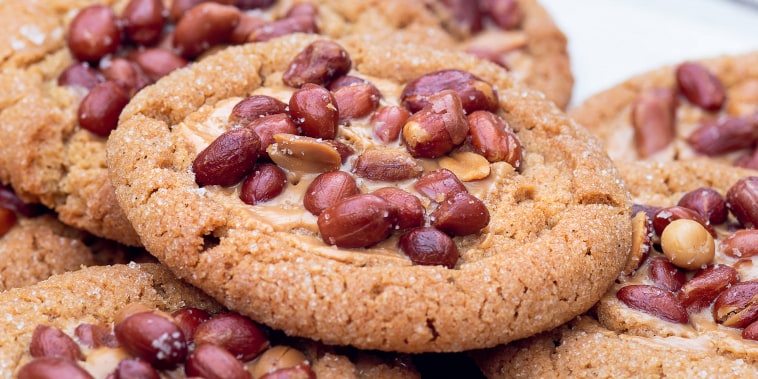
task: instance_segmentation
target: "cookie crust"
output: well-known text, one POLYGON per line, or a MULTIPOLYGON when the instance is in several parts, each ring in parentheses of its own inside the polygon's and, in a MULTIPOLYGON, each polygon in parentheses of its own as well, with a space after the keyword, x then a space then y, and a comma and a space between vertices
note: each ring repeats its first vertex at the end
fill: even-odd
POLYGON ((356 73, 402 83, 439 68, 458 68, 469 71, 498 87, 503 115, 526 145, 523 173, 502 175, 483 200, 493 216, 487 231, 465 241, 457 268, 449 270, 440 266, 412 266, 409 261, 356 250, 347 251, 313 243, 314 239, 283 232, 258 218, 239 201, 197 187, 190 168, 197 149, 182 139, 177 126, 196 112, 230 97, 244 96, 263 86, 275 85, 291 59, 317 36, 288 36, 270 43, 229 48, 185 70, 179 70, 139 95, 125 108, 120 125, 108 141, 108 161, 117 196, 148 249, 180 277, 203 289, 230 308, 287 333, 321 340, 330 344, 348 344, 362 348, 408 352, 455 351, 491 346, 555 327, 589 308, 605 291, 622 267, 630 242, 629 201, 616 170, 594 139, 539 94, 514 83, 499 67, 464 54, 434 50, 418 46, 384 45, 365 36, 341 41, 351 57, 356 73))
POLYGON ((54 216, 45 215, 33 218, 21 218, 0 240, 0 291, 32 284, 45 279, 52 275, 79 269, 83 266, 89 266, 97 264, 97 257, 91 248, 84 243, 85 233, 61 224, 54 216))
POLYGON ((154 262, 155 258, 150 255, 143 249, 125 246, 110 240, 95 237, 88 233, 68 226, 62 223, 52 213, 29 217, 18 214, 18 218, 13 226, 0 239, 0 292, 13 288, 25 287, 46 279, 50 276, 80 269, 88 266, 118 264, 123 264, 131 261, 144 262, 154 262))
POLYGON ((600 378, 645 377, 686 378, 699 377, 752 377, 758 375, 758 367, 739 359, 718 355, 713 346, 706 341, 696 341, 675 337, 642 337, 616 332, 605 328, 590 316, 582 316, 561 327, 534 337, 497 348, 486 353, 476 352, 476 358, 485 376, 491 379, 542 377, 541 378, 600 378))

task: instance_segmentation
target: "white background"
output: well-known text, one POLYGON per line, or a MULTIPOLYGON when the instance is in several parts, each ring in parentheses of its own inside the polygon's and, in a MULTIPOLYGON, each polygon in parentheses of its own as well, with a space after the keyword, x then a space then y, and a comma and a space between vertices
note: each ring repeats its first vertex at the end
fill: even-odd
POLYGON ((572 69, 575 76, 575 85, 571 105, 577 105, 589 95, 618 83, 631 76, 668 64, 673 64, 689 59, 705 58, 725 54, 743 53, 758 49, 758 0, 753 0, 753 7, 731 0, 539 0, 568 38, 572 69))

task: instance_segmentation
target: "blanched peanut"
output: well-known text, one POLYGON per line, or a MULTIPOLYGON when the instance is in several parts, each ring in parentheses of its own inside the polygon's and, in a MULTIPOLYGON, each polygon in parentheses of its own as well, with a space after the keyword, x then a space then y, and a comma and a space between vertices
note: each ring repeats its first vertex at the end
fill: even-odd
POLYGON ((254 363, 250 365, 249 371, 253 378, 259 378, 268 373, 278 370, 295 366, 301 364, 307 364, 307 359, 303 353, 291 347, 282 345, 278 345, 270 348, 261 355, 254 363))
POLYGON ((701 224, 695 221, 686 219, 679 219, 671 222, 663 231, 661 238, 661 245, 663 252, 673 264, 679 267, 687 269, 696 269, 711 262, 715 254, 715 244, 712 236, 701 224))

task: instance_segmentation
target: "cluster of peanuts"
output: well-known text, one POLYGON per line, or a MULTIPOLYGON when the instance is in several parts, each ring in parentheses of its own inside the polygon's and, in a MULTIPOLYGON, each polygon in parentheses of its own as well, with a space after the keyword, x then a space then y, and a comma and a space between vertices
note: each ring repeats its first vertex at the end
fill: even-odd
POLYGON ((67 47, 76 61, 59 75, 59 85, 85 88, 87 92, 79 105, 78 120, 79 126, 105 138, 117 125, 119 115, 131 97, 139 90, 178 68, 183 67, 217 46, 263 41, 295 32, 316 33, 316 7, 307 2, 295 4, 280 20, 267 21, 247 11, 271 6, 274 1, 207 1, 195 0, 173 1, 167 10, 162 0, 130 0, 119 16, 107 5, 95 4, 81 9, 72 20, 67 31, 67 47))
POLYGON ((117 362, 115 368, 104 377, 110 379, 143 378, 158 379, 164 373, 182 371, 186 376, 210 379, 264 379, 293 378, 312 379, 316 377, 307 358, 301 351, 286 345, 272 345, 266 330, 246 317, 230 312, 213 315, 199 308, 185 307, 168 314, 134 302, 121 310, 116 316, 112 328, 99 324, 82 323, 75 328, 73 337, 54 327, 38 325, 33 334, 29 350, 33 358, 17 372, 18 379, 48 378, 93 379, 86 367, 96 367, 106 362, 117 362))
POLYGON ((700 120, 694 131, 687 138, 687 143, 696 153, 712 157, 747 150, 747 152, 737 157, 732 164, 736 166, 754 169, 758 168, 758 151, 754 148, 758 140, 758 113, 742 114, 740 109, 724 110, 727 99, 727 92, 722 82, 703 65, 693 62, 686 62, 677 66, 675 72, 676 88, 659 87, 650 89, 643 93, 632 106, 631 117, 637 151, 642 158, 648 157, 670 145, 677 135, 677 110, 680 104, 679 99, 680 93, 692 105, 712 114, 726 110, 725 114, 715 118, 709 116, 700 120))
POLYGON ((443 168, 426 172, 416 159, 435 159, 457 154, 479 162, 487 171, 474 179, 483 179, 488 175, 490 162, 506 162, 516 169, 520 167, 522 150, 520 141, 504 120, 495 113, 500 107, 494 87, 472 74, 461 70, 444 70, 426 74, 406 84, 397 105, 380 106, 381 92, 366 79, 348 75, 352 64, 348 52, 332 41, 315 41, 296 56, 282 76, 283 83, 294 89, 288 104, 263 94, 247 97, 235 105, 229 117, 230 129, 222 134, 196 156, 192 168, 199 186, 217 185, 231 187, 240 183, 239 196, 244 203, 255 205, 270 200, 286 190, 287 172, 318 174, 305 191, 302 208, 317 217, 318 228, 324 243, 343 248, 366 248, 385 240, 395 231, 400 231, 399 247, 415 264, 455 266, 459 253, 452 237, 477 233, 489 224, 489 212, 483 201, 468 192, 464 183, 453 171, 443 168), (339 142, 340 129, 359 119, 368 119, 376 146, 358 152, 347 142, 339 142), (386 186, 369 193, 360 193, 356 178, 387 183, 386 186), (418 196, 399 187, 398 182, 413 180, 412 190, 427 200, 431 209, 429 213, 418 196), (352 168, 340 170, 346 162, 352 161, 352 168))
POLYGON ((758 277, 741 278, 740 266, 752 267, 752 257, 758 255, 758 230, 754 229, 758 222, 758 176, 749 176, 741 179, 730 188, 724 197, 712 188, 699 188, 683 195, 676 206, 661 208, 637 206, 636 227, 642 230, 637 234, 643 239, 638 250, 642 252, 641 262, 647 261, 646 268, 643 264, 634 275, 649 278, 649 284, 628 284, 620 288, 616 295, 620 301, 630 307, 671 322, 685 324, 690 323, 690 315, 710 309, 713 322, 729 327, 742 329, 742 338, 758 341, 758 277))

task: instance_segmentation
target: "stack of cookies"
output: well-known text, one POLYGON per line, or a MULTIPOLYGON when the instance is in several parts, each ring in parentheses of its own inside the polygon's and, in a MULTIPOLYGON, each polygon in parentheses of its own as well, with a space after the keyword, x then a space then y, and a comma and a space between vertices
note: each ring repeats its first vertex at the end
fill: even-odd
POLYGON ((536 0, 423 1, 127 0, 41 1, 0 3, 3 24, 0 109, 0 225, 3 260, 0 279, 0 377, 39 378, 352 378, 671 375, 755 375, 752 318, 752 228, 758 179, 752 179, 754 141, 745 137, 756 123, 758 73, 748 56, 688 64, 624 84, 624 97, 608 92, 566 113, 573 84, 564 36, 536 0), (652 351, 676 353, 683 361, 646 359, 652 351), (739 169, 724 164, 736 155, 739 169), (723 127, 736 133, 720 140, 723 127))

